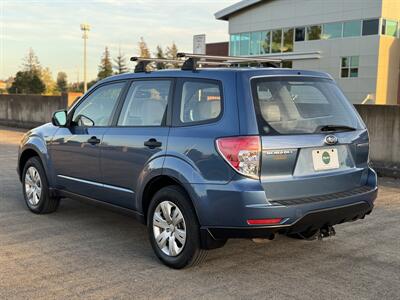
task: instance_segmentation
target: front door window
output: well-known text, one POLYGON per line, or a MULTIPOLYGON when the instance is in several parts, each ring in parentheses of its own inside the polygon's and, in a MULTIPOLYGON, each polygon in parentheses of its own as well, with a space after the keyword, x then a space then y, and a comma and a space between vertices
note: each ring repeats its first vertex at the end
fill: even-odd
POLYGON ((107 126, 111 123, 111 119, 113 112, 114 108, 125 83, 123 82, 118 82, 99 87, 92 93, 81 102, 76 108, 72 119, 74 123, 78 125, 87 127, 92 126, 107 126))

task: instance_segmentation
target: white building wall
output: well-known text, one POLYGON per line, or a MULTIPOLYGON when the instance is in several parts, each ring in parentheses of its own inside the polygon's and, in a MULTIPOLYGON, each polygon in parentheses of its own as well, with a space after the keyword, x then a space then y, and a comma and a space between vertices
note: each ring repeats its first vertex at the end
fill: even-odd
POLYGON ((294 52, 300 51, 319 50, 322 52, 320 59, 300 60, 293 61, 293 68, 300 69, 316 70, 320 71, 327 72, 335 79, 345 94, 352 103, 360 103, 370 94, 375 98, 377 72, 378 64, 379 36, 374 36, 341 38, 337 39, 297 42, 294 45, 294 52), (346 56, 359 56, 359 70, 357 78, 340 78, 341 64, 341 57, 346 56))
POLYGON ((382 0, 269 0, 249 8, 229 17, 229 34, 236 33, 297 26, 308 25, 340 21, 380 17, 382 8, 382 0))
MULTIPOLYGON (((319 24, 342 21, 375 18, 380 18, 382 11, 382 0, 270 0, 230 16, 229 21, 229 34, 238 33, 319 24)), ((293 62, 293 68, 300 69, 318 70, 330 73, 352 103, 361 103, 369 93, 374 97, 376 89, 379 43, 380 35, 352 37, 325 40, 294 42, 294 52, 311 51, 316 50, 321 52, 321 59, 297 60, 293 62), (359 56, 359 73, 357 78, 340 78, 341 56, 359 56)))

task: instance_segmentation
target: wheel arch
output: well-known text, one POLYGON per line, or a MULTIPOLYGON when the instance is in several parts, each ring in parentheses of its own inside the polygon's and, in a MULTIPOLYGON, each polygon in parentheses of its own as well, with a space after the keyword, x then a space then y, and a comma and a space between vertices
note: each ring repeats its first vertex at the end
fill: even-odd
POLYGON ((198 214, 191 194, 188 190, 187 185, 185 185, 176 178, 168 175, 158 175, 151 179, 145 186, 142 193, 141 198, 141 210, 143 213, 145 225, 147 222, 147 215, 150 202, 156 192, 165 187, 173 185, 178 186, 186 193, 189 200, 190 204, 193 208, 198 219, 198 214))
POLYGON ((34 157, 38 157, 42 163, 43 166, 43 162, 38 150, 33 148, 25 148, 21 153, 18 163, 18 172, 20 180, 22 180, 22 175, 23 169, 26 163, 30 158, 34 157))
POLYGON ((49 167, 47 147, 40 142, 36 140, 31 142, 33 143, 25 144, 20 151, 17 168, 18 170, 19 179, 22 180, 23 169, 27 161, 32 157, 38 157, 43 167, 49 187, 53 187, 53 183, 49 167))

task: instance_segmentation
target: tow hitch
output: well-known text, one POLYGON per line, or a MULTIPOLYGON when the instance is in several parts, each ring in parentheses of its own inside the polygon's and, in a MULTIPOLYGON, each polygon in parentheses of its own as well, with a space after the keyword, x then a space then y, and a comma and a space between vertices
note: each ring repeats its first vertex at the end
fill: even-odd
POLYGON ((323 227, 317 232, 316 236, 318 240, 322 240, 323 238, 332 237, 330 236, 335 236, 336 233, 334 227, 332 226, 324 226, 326 227, 323 227))

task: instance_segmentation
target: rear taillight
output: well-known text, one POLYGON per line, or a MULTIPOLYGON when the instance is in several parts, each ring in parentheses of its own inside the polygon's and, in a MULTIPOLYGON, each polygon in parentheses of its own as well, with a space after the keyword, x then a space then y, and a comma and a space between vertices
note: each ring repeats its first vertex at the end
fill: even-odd
POLYGON ((240 137, 234 137, 220 138, 216 140, 216 145, 219 152, 222 156, 235 170, 244 175, 250 177, 255 178, 259 178, 261 145, 260 138, 259 136, 242 136, 240 137))

